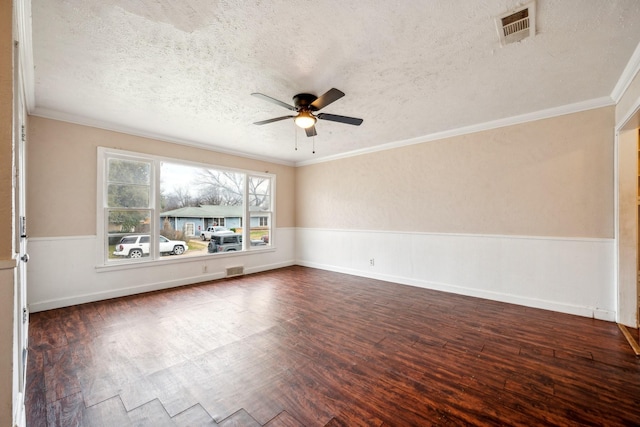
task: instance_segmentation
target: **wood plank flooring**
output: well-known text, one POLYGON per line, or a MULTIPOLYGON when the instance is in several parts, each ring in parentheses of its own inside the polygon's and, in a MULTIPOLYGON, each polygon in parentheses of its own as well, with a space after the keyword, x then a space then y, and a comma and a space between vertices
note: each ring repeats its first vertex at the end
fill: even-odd
POLYGON ((640 425, 640 358, 636 358, 616 324, 297 266, 237 278, 31 314, 26 406, 28 426, 257 426, 280 427, 315 426, 546 425, 640 425))

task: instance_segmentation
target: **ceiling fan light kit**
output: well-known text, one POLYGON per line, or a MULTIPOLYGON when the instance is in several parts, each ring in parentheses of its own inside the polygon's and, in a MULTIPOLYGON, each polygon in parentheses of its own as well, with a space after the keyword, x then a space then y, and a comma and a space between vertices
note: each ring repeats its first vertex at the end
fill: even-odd
POLYGON ((331 114, 322 114, 314 115, 313 113, 325 107, 346 95, 342 91, 332 88, 324 94, 319 97, 306 93, 302 93, 298 94, 293 97, 294 106, 293 106, 261 93, 252 93, 251 95, 296 112, 298 114, 278 117, 253 123, 257 125, 262 125, 292 118, 297 126, 306 130, 307 137, 312 137, 317 135, 315 125, 318 119, 358 126, 363 122, 363 119, 331 114))
POLYGON ((314 126, 317 121, 316 117, 312 115, 310 111, 301 111, 294 119, 295 124, 302 129, 306 129, 314 126))

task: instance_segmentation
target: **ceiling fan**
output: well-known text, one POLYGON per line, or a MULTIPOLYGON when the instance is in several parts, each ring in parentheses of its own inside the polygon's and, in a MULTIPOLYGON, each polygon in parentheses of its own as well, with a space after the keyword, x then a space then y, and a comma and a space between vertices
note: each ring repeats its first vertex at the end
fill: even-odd
POLYGON ((342 91, 332 88, 324 94, 319 97, 306 93, 302 93, 298 94, 293 97, 294 106, 288 104, 261 93, 252 93, 251 95, 281 106, 297 113, 297 115, 287 115, 253 123, 256 125, 262 125, 291 118, 293 118, 296 125, 304 129, 308 138, 317 135, 315 127, 317 119, 326 120, 358 126, 363 122, 363 119, 331 114, 322 113, 314 114, 314 112, 318 111, 346 95, 342 91))

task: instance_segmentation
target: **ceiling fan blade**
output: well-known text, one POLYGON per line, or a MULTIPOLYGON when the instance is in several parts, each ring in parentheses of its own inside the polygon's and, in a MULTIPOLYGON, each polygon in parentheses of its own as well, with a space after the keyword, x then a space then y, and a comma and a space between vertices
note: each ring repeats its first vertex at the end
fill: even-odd
POLYGON ((332 88, 324 94, 319 97, 309 105, 315 110, 319 110, 334 102, 344 96, 346 95, 341 91, 335 88, 332 88))
POLYGON ((288 109, 292 111, 298 111, 295 107, 271 97, 263 94, 261 93, 252 93, 251 95, 262 99, 288 109))
POLYGON ((270 119, 257 122, 255 122, 252 124, 258 125, 262 125, 266 124, 283 120, 295 117, 295 116, 290 115, 288 116, 284 116, 270 119))
POLYGON ((312 137, 317 135, 317 133, 314 125, 310 127, 305 129, 307 137, 312 137))
POLYGON ((316 116, 319 119, 326 120, 343 123, 353 125, 359 126, 363 121, 363 119, 337 115, 321 113, 316 116))

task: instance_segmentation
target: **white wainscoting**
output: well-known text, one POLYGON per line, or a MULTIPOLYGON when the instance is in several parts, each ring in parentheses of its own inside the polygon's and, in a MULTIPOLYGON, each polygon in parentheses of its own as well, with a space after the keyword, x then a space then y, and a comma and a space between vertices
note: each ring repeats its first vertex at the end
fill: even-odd
POLYGON ((139 293, 185 285, 223 278, 228 267, 243 266, 245 274, 253 273, 291 265, 295 263, 295 228, 280 228, 275 230, 274 247, 270 249, 239 253, 196 256, 189 255, 170 257, 164 262, 156 262, 145 265, 111 267, 103 268, 95 266, 98 252, 96 236, 83 236, 52 238, 29 238, 30 260, 28 264, 28 303, 30 311, 34 312, 139 293))
POLYGON ((242 254, 185 258, 174 257, 168 262, 130 268, 106 269, 96 268, 97 240, 95 236, 83 236, 56 238, 30 238, 29 244, 30 261, 28 265, 28 304, 32 312, 223 278, 227 267, 243 265, 246 274, 296 264, 410 285, 557 311, 611 321, 615 321, 616 302, 614 276, 614 260, 615 240, 609 239, 556 238, 516 236, 498 236, 334 230, 298 228, 282 228, 276 230, 275 250, 242 254))
POLYGON ((616 297, 614 277, 615 239, 564 238, 488 235, 440 234, 396 232, 354 231, 298 228, 296 234, 296 264, 373 278, 409 285, 500 301, 611 321, 615 321, 616 297))

